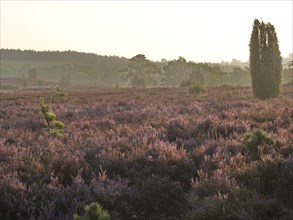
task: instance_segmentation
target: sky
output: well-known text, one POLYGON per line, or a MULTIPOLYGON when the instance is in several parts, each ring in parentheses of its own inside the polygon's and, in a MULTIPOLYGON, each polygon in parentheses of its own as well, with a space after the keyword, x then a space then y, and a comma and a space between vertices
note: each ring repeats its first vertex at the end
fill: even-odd
POLYGON ((182 56, 189 61, 202 62, 213 62, 230 61, 234 59, 248 62, 249 56, 249 42, 254 18, 261 19, 274 25, 278 37, 281 55, 286 58, 293 50, 292 40, 293 0, 281 1, 160 1, 45 1, 15 1, 1 0, 1 6, 0 47, 10 49, 30 49, 40 51, 60 51, 69 50, 93 53, 100 55, 112 55, 129 58, 139 54, 144 54, 149 60, 158 61, 162 59, 172 60, 182 56))

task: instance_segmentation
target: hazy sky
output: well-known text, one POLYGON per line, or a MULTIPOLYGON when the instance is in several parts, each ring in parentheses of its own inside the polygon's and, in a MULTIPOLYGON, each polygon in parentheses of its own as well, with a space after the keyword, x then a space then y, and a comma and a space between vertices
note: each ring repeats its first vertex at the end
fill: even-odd
POLYGON ((168 60, 175 59, 182 55, 188 60, 213 62, 230 61, 234 58, 244 61, 249 59, 249 42, 254 18, 259 18, 266 22, 270 22, 275 26, 282 56, 286 57, 293 51, 292 40, 293 1, 163 1, 23 1, 1 1, 1 48, 45 50, 70 50, 96 53, 100 55, 115 55, 130 58, 140 53, 145 54, 148 59, 157 60, 164 58, 168 60))

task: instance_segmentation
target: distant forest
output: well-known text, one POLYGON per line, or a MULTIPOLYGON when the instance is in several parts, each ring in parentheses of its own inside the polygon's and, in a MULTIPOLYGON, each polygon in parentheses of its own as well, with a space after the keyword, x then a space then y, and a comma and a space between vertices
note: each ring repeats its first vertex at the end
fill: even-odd
MULTIPOLYGON (((13 88, 18 88, 30 86, 30 81, 33 75, 35 81, 34 86, 51 85, 58 85, 61 80, 68 79, 71 85, 76 86, 107 87, 113 87, 117 86, 121 87, 132 86, 123 75, 123 70, 128 70, 133 60, 129 58, 114 56, 103 56, 91 53, 84 53, 72 51, 41 51, 27 50, 1 49, 1 87, 10 85, 13 88)), ((146 61, 159 69, 159 73, 151 78, 152 82, 147 86, 178 86, 192 74, 186 67, 189 65, 196 67, 202 76, 206 86, 219 86, 223 85, 242 86, 246 86, 251 84, 249 69, 249 63, 239 61, 234 58, 231 62, 211 63, 199 63, 191 61, 187 61, 182 57, 171 60, 162 59, 160 62, 146 61)), ((283 72, 282 83, 288 83, 292 81, 292 69, 288 69, 287 65, 284 65, 283 72)), ((283 65, 293 58, 291 53, 288 58, 283 59, 283 65)))

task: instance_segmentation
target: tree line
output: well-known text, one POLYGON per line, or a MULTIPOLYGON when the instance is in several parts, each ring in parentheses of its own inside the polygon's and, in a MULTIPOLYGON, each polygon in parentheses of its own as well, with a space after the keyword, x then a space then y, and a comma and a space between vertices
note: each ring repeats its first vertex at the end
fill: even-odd
POLYGON ((72 51, 66 51, 62 52, 56 51, 44 51, 1 49, 1 78, 9 78, 28 79, 28 86, 32 82, 40 82, 35 85, 39 85, 42 80, 58 83, 60 80, 64 82, 64 78, 70 78, 71 84, 76 85, 111 87, 119 84, 119 87, 132 86, 180 86, 181 83, 191 77, 196 78, 202 82, 204 78, 204 84, 208 86, 231 85, 249 85, 250 81, 249 73, 247 69, 242 67, 247 63, 241 63, 242 66, 229 63, 197 63, 192 61, 188 61, 182 56, 176 59, 167 61, 166 58, 156 62, 150 60, 143 54, 139 54, 129 59, 124 57, 112 56, 100 56, 95 54, 83 53, 72 51), (146 67, 142 72, 138 69, 146 67), (128 73, 128 69, 135 72, 128 73), (146 73, 146 70, 150 70, 150 74, 146 73), (137 73, 135 77, 130 75, 137 73), (33 77, 31 71, 35 72, 33 77))
POLYGON ((214 86, 228 85, 239 86, 243 86, 252 85, 255 96, 264 99, 268 97, 277 97, 280 92, 280 83, 292 83, 292 53, 288 58, 282 59, 279 49, 277 36, 273 25, 255 19, 251 36, 250 44, 250 58, 249 63, 242 62, 234 59, 230 62, 214 63, 207 63, 188 61, 181 56, 176 59, 167 61, 165 58, 158 62, 150 61, 144 54, 138 54, 129 59, 124 57, 112 56, 102 56, 91 53, 84 53, 73 51, 41 51, 27 50, 1 49, 1 83, 5 82, 4 78, 8 78, 10 83, 13 76, 17 82, 23 80, 23 85, 52 85, 46 81, 58 83, 63 87, 73 85, 80 85, 106 87, 123 87, 127 86, 138 87, 173 86, 184 86, 194 83, 199 85, 214 86))

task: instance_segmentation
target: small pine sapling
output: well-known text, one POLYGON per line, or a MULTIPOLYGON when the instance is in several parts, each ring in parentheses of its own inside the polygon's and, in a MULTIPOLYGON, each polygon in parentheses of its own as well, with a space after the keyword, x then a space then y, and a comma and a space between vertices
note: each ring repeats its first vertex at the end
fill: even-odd
POLYGON ((56 120, 56 116, 52 111, 50 107, 45 103, 44 97, 40 97, 40 112, 44 115, 46 123, 46 128, 49 132, 51 136, 56 137, 62 137, 63 133, 63 130, 65 126, 61 121, 56 120))
POLYGON ((59 101, 63 102, 67 100, 67 94, 64 90, 63 88, 57 87, 55 92, 52 97, 52 101, 54 102, 56 100, 61 100, 59 101))
POLYGON ((258 128, 256 130, 255 128, 252 132, 244 134, 243 142, 244 146, 244 150, 255 160, 259 160, 264 152, 265 151, 269 151, 269 150, 274 148, 276 143, 276 141, 267 133, 263 130, 258 128))

